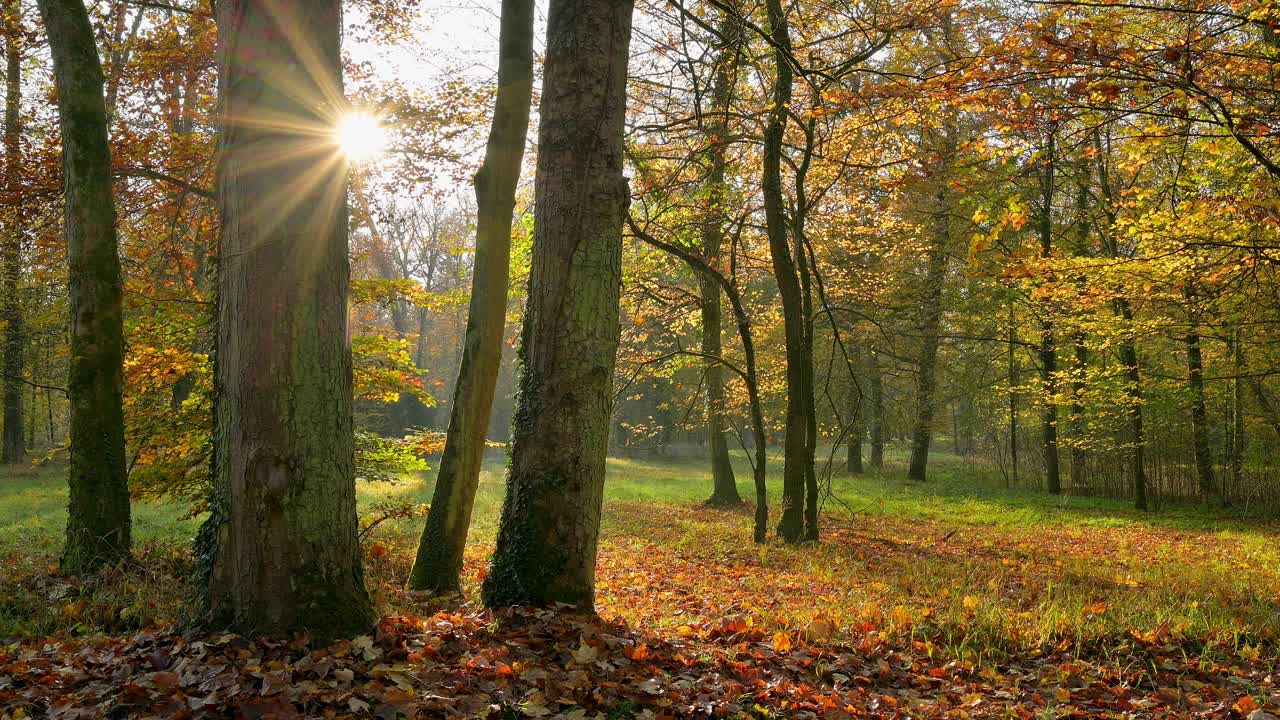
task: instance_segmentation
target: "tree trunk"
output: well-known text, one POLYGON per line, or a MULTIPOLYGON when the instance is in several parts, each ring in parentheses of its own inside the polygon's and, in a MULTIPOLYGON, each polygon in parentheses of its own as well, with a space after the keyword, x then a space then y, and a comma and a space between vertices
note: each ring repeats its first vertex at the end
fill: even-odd
MULTIPOLYGON (((1130 458, 1134 492, 1134 507, 1139 510, 1148 510, 1145 468, 1145 432, 1144 425, 1142 381, 1134 331, 1132 306, 1126 297, 1117 297, 1114 303, 1114 312, 1123 320, 1124 330, 1120 342, 1119 354, 1125 377, 1129 425, 1133 448, 1130 458)), ((1103 202, 1102 208, 1106 217, 1106 225, 1101 234, 1105 252, 1110 259, 1118 259, 1120 255, 1112 230, 1116 221, 1116 200, 1109 182, 1108 156, 1104 149, 1101 133, 1095 130, 1092 140, 1098 159, 1098 178, 1103 202)))
POLYGON ((1232 488, 1240 489, 1243 481, 1243 463, 1246 439, 1245 432, 1245 423, 1244 384, 1242 378, 1246 371, 1246 366, 1243 348, 1243 336, 1238 327, 1233 331, 1231 347, 1235 377, 1232 383, 1232 399, 1231 460, 1230 467, 1232 488))
MULTIPOLYGON (((1057 385, 1057 352, 1055 323, 1053 318, 1054 310, 1051 300, 1046 300, 1042 306, 1040 362, 1042 386, 1042 408, 1041 427, 1047 492, 1054 495, 1061 494, 1061 479, 1059 467, 1057 385)), ((1041 171, 1042 206, 1039 220, 1040 258, 1047 262, 1052 252, 1052 226, 1053 198, 1055 190, 1055 153, 1056 127, 1051 127, 1048 132, 1046 165, 1041 171)))
POLYGON ((805 530, 808 430, 805 395, 805 322, 801 289, 788 232, 782 186, 782 158, 785 130, 792 91, 793 77, 789 54, 790 46, 788 25, 780 0, 767 0, 768 21, 774 52, 775 77, 772 92, 773 105, 764 135, 762 188, 773 273, 778 285, 784 322, 787 396, 784 449, 783 507, 777 534, 789 543, 803 540, 805 530))
POLYGON ((949 243, 949 210, 946 193, 939 189, 936 198, 934 237, 928 252, 924 293, 918 328, 922 342, 917 364, 916 411, 911 438, 911 452, 907 478, 919 481, 925 481, 935 413, 937 373, 936 369, 942 313, 943 288, 948 262, 947 247, 949 243))
POLYGON ((612 382, 620 330, 621 232, 630 193, 623 175, 623 133, 632 6, 630 0, 552 0, 549 11, 535 190, 535 234, 520 351, 521 373, 518 403, 513 421, 512 453, 496 550, 482 591, 487 606, 570 604, 588 612, 593 609, 594 577, 612 399, 612 382))
POLYGON ((1086 387, 1086 375, 1088 363, 1088 350, 1084 333, 1076 333, 1073 344, 1074 348, 1074 363, 1072 371, 1072 403, 1070 407, 1072 440, 1070 455, 1071 466, 1070 473, 1073 492, 1084 487, 1087 481, 1085 476, 1087 453, 1083 445, 1085 430, 1083 397, 1086 387))
POLYGON ((357 532, 353 458, 352 375, 347 303, 349 284, 347 166, 335 142, 323 140, 344 109, 340 47, 341 8, 338 0, 280 2, 273 0, 221 0, 217 5, 221 110, 217 196, 222 218, 218 305, 213 496, 198 555, 209 557, 206 622, 247 635, 287 636, 304 629, 320 642, 367 632, 373 625, 372 607, 364 583, 357 532))
POLYGON ((1018 420, 1017 389, 1020 383, 1020 370, 1016 352, 1017 336, 1017 329, 1015 307, 1011 300, 1009 308, 1009 321, 1007 351, 1009 394, 1009 445, 1011 470, 1009 479, 1011 483, 1017 483, 1019 470, 1018 451, 1018 437, 1019 433, 1018 420))
POLYGON ((885 435, 885 411, 882 374, 877 351, 873 345, 869 350, 869 361, 870 389, 871 395, 869 412, 870 418, 870 442, 871 448, 870 465, 878 471, 883 468, 884 445, 885 435))
POLYGON ((487 438, 492 405, 502 354, 510 269, 511 227, 531 107, 533 72, 534 0, 504 0, 501 13, 498 90, 485 160, 475 178, 477 205, 477 234, 472 289, 464 351, 452 400, 449 426, 429 514, 409 580, 410 589, 440 592, 456 591, 487 438))
POLYGON ((860 474, 864 473, 862 453, 865 430, 864 417, 868 414, 867 403, 855 378, 850 378, 848 397, 848 410, 849 416, 847 438, 847 460, 846 467, 851 474, 860 474))
MULTIPOLYGON (((1203 499, 1221 503, 1222 497, 1215 476, 1208 436, 1208 426, 1203 377, 1203 363, 1200 338, 1197 327, 1193 322, 1186 333, 1184 341, 1186 350, 1188 373, 1188 387, 1190 391, 1194 458, 1199 488, 1203 499)), ((1195 295, 1189 291, 1189 295, 1195 295)))
POLYGON ((3 437, 0 441, 0 461, 9 464, 25 462, 26 456, 23 417, 23 386, 24 322, 22 304, 19 294, 22 269, 22 251, 26 231, 22 199, 20 106, 21 102, 21 40, 23 36, 20 1, 6 0, 3 7, 3 29, 7 69, 4 126, 4 231, 3 244, 0 248, 0 280, 3 284, 3 305, 0 309, 0 317, 5 323, 3 342, 4 364, 3 397, 3 437))
MULTIPOLYGON (((713 105, 705 131, 708 143, 705 218, 701 228, 703 257, 714 266, 718 266, 724 237, 728 123, 732 94, 737 77, 740 25, 731 12, 723 12, 719 30, 727 40, 717 53, 711 100, 713 105)), ((705 367, 705 404, 713 487, 713 493, 706 503, 716 506, 731 506, 742 503, 729 455, 724 410, 726 402, 722 365, 716 360, 722 354, 722 331, 721 287, 714 277, 698 274, 702 328, 702 353, 708 360, 705 367)))
POLYGON ((122 278, 116 237, 110 149, 103 92, 103 75, 89 16, 81 0, 40 0, 39 4, 49 38, 56 82, 63 149, 63 178, 65 197, 65 229, 69 261, 71 324, 69 393, 71 422, 70 439, 71 449, 67 537, 61 563, 64 572, 86 572, 128 554, 130 543, 130 513, 125 456, 122 398, 123 376, 122 278))

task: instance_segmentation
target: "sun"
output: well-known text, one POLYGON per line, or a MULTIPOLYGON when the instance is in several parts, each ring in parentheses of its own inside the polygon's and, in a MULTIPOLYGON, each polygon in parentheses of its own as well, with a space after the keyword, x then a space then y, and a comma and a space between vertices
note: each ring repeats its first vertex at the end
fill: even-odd
POLYGON ((335 138, 340 149, 350 162, 356 164, 368 163, 384 153, 388 145, 388 132, 378 117, 363 111, 351 111, 341 117, 335 129, 335 138))

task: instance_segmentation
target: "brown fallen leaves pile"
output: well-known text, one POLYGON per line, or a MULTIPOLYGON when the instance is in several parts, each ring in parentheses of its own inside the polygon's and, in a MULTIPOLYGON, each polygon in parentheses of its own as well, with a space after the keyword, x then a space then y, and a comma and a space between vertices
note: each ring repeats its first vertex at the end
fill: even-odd
POLYGON ((648 636, 625 626, 566 612, 521 610, 494 614, 465 607, 457 612, 383 618, 374 635, 313 649, 303 636, 288 643, 154 631, 80 641, 21 641, 0 648, 0 717, 275 718, 355 717, 610 718, 726 717, 1041 718, 1096 717, 1131 718, 1247 717, 1259 709, 1255 694, 1275 691, 1274 678, 1253 667, 1203 664, 1180 649, 1152 643, 1125 667, 1094 665, 1068 656, 1045 656, 982 667, 930 658, 923 642, 894 647, 869 632, 856 647, 806 640, 804 635, 825 635, 825 629, 772 635, 739 616, 682 630, 669 638, 648 636))

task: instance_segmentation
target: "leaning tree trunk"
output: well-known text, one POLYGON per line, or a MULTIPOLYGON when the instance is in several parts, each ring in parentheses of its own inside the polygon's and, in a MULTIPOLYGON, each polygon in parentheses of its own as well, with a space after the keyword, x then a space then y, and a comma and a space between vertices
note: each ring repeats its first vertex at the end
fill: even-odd
POLYGON ((373 612, 363 577, 357 533, 353 456, 352 373, 347 304, 349 282, 347 166, 334 142, 323 139, 345 108, 340 51, 341 3, 337 1, 221 0, 218 5, 221 118, 217 191, 222 218, 219 273, 213 495, 200 549, 208 561, 207 623, 249 635, 285 636, 304 629, 319 641, 358 634, 372 628, 373 612))
POLYGON ((475 178, 477 202, 477 236, 472 290, 464 351, 454 392, 448 431, 428 517, 408 583, 411 589, 439 592, 457 591, 466 540, 479 478, 502 353, 508 293, 512 218, 530 114, 533 73, 533 0, 503 0, 499 46, 498 94, 484 162, 475 178))
MULTIPOLYGON (((724 42, 717 55, 711 95, 712 108, 706 128, 708 173, 704 217, 701 227, 703 257, 714 266, 719 265, 724 235, 726 190, 728 119, 737 72, 741 28, 737 18, 730 12, 723 12, 720 27, 724 42)), ((700 304, 702 327, 702 352, 707 361, 705 369, 705 406, 713 484, 713 493, 706 503, 716 506, 731 506, 741 503, 726 439, 725 396, 723 368, 717 359, 722 353, 722 324, 721 287, 715 278, 699 273, 700 304)))
POLYGON ((494 557, 483 585, 484 602, 490 607, 566 603, 588 611, 593 608, 594 579, 612 398, 612 382, 620 330, 621 234, 630 192, 623 176, 623 133, 632 6, 631 0, 552 0, 549 11, 535 188, 535 234, 520 351, 521 374, 505 500, 494 557))
POLYGON ((71 449, 67 535, 61 565, 65 572, 87 572, 128 554, 130 545, 130 512, 127 482, 122 403, 123 372, 122 281, 115 226, 115 214, 103 75, 90 19, 81 0, 39 0, 50 43, 57 93, 63 148, 63 179, 65 198, 65 229, 69 265, 71 322, 69 395, 71 449))
POLYGON ((7 464, 24 462, 26 455, 22 405, 24 338, 23 313, 19 295, 23 244, 26 226, 22 204, 21 153, 21 40, 23 36, 20 1, 6 0, 3 7, 3 30, 7 70, 4 124, 4 236, 0 250, 0 280, 3 284, 3 305, 0 309, 0 317, 5 323, 3 342, 4 365, 3 396, 3 436, 0 440, 0 461, 7 464))

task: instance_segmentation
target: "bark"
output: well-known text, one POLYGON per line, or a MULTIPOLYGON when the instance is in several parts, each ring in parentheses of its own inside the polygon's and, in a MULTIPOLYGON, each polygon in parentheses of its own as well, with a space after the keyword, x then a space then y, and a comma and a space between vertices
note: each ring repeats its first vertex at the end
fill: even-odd
MULTIPOLYGON (((1053 317, 1054 311, 1051 300, 1046 300, 1042 309, 1040 363, 1042 386, 1042 408, 1041 427, 1047 492, 1054 495, 1061 494, 1061 478, 1059 465, 1057 387, 1057 359, 1056 330, 1053 317)), ((1052 254, 1053 197, 1055 190, 1055 142, 1056 128, 1051 127, 1048 134, 1046 166, 1040 172, 1042 196, 1039 227, 1041 258, 1046 261, 1052 254)))
MULTIPOLYGON (((1126 383, 1127 414, 1133 450, 1130 457, 1130 473, 1133 481, 1135 509, 1148 510, 1145 465, 1145 431, 1144 424, 1142 380, 1133 326, 1134 317, 1131 304, 1126 297, 1117 297, 1113 305, 1115 314, 1123 320, 1124 330, 1120 342, 1119 353, 1126 383)), ((1107 159, 1100 133, 1095 131, 1093 135, 1093 144, 1098 157, 1098 177, 1106 223, 1101 234, 1104 250, 1109 258, 1118 259, 1120 255, 1112 230, 1116 221, 1116 199, 1110 183, 1107 159)))
MULTIPOLYGON (((733 88, 737 77, 740 25, 730 12, 723 12, 719 30, 726 40, 717 57, 711 95, 712 109, 705 131, 708 141, 705 220, 701 227, 703 257, 714 266, 719 264, 724 237, 728 120, 733 88)), ((699 273, 700 306, 702 326, 701 351, 708 360, 705 369, 705 406, 714 491, 706 503, 716 506, 732 506, 742 502, 728 451, 724 410, 726 403, 722 364, 710 358, 720 358, 722 351, 721 333, 722 329, 721 286, 714 278, 699 273)))
POLYGON ((949 243, 949 207, 946 193, 940 189, 936 196, 937 207, 935 211, 933 240, 928 251, 925 285, 918 325, 919 334, 922 340, 917 365, 916 409, 911 436, 911 452, 908 473, 908 479, 922 481, 926 479, 928 458, 936 409, 937 358, 940 344, 939 337, 942 315, 943 288, 948 262, 947 247, 949 243))
POLYGON ((1087 454, 1082 444, 1084 439, 1084 411, 1083 398, 1085 390, 1085 379, 1088 363, 1088 350, 1084 333, 1076 333, 1074 340, 1074 363, 1072 371, 1072 401, 1070 412, 1073 441, 1070 451, 1071 468, 1070 473, 1073 491, 1084 487, 1087 481, 1085 477, 1087 454))
POLYGON ((3 394, 3 436, 0 440, 0 461, 9 464, 24 462, 26 458, 23 417, 24 321, 20 296, 23 244, 26 231, 22 199, 20 106, 21 100, 21 41, 22 35, 21 6, 18 0, 5 0, 3 12, 6 64, 6 90, 4 124, 4 231, 3 244, 0 248, 0 281, 3 285, 3 305, 0 309, 0 318, 5 324, 3 339, 4 369, 3 394))
POLYGON ((870 419, 870 443, 871 447, 870 462, 871 466, 877 470, 883 469, 885 430, 885 409, 882 372, 879 363, 878 353, 873 346, 869 351, 869 376, 871 394, 869 411, 870 419))
POLYGON ((1244 384, 1241 377, 1247 372, 1243 349, 1242 335, 1239 328, 1235 328, 1232 338, 1231 347, 1235 376, 1232 383, 1232 419, 1230 469, 1232 487, 1239 489, 1243 481, 1243 463, 1246 440, 1244 414, 1245 409, 1244 398, 1244 384))
POLYGON ((849 472, 855 474, 860 474, 864 473, 862 452, 865 430, 864 417, 869 414, 863 394, 855 378, 851 378, 848 396, 849 427, 847 439, 847 459, 846 466, 849 472))
POLYGON ((623 133, 632 6, 631 0, 553 0, 549 8, 535 188, 535 232, 520 352, 521 374, 505 500, 494 557, 482 591, 487 606, 569 604, 587 612, 593 609, 594 579, 612 399, 612 382, 620 330, 621 232, 630 193, 623 175, 623 133))
POLYGON ((1009 396, 1009 443, 1011 470, 1009 478, 1013 484, 1018 481, 1019 464, 1018 459, 1018 437, 1019 433, 1018 420, 1017 389, 1020 383, 1020 370, 1016 350, 1017 330, 1015 308, 1011 301, 1009 309, 1009 321, 1007 351, 1008 374, 1010 391, 1009 396))
MULTIPOLYGON (((1188 376, 1188 388, 1190 392, 1194 460, 1199 488, 1203 499, 1221 503, 1222 495, 1215 476, 1208 436, 1208 423, 1204 387, 1201 342, 1197 326, 1193 323, 1188 330, 1184 339, 1187 360, 1188 376)), ((1194 296, 1194 292, 1188 291, 1189 295, 1194 296)))
POLYGON ((248 635, 288 636, 303 630, 320 642, 367 632, 373 625, 373 612, 363 577, 357 531, 354 478, 351 357, 347 304, 349 282, 347 165, 335 143, 322 139, 344 109, 340 48, 341 9, 338 0, 279 2, 275 0, 221 0, 218 5, 221 117, 217 195, 222 218, 218 305, 213 497, 200 548, 209 562, 206 624, 248 635))
POLYGON ((115 226, 115 213, 102 70, 88 14, 81 0, 40 0, 40 7, 51 48, 63 146, 63 172, 66 236, 69 262, 71 323, 69 393, 71 450, 67 536, 61 563, 64 572, 88 572, 128 554, 130 545, 130 513, 126 471, 122 401, 123 330, 122 325, 122 285, 115 226))
POLYGON ((772 106, 764 135, 762 187, 772 268, 778 286, 784 322, 787 397, 784 450, 783 506, 777 535, 788 542, 800 542, 805 534, 806 490, 813 457, 806 455, 809 446, 806 390, 805 319, 801 286, 788 232, 782 185, 782 152, 793 83, 793 72, 791 67, 789 30, 781 0, 768 0, 766 4, 771 42, 774 48, 775 77, 772 89, 772 106))
POLYGON ((633 234, 648 244, 681 258, 692 268, 704 276, 714 279, 720 286, 729 300, 735 319, 745 358, 745 370, 739 374, 748 391, 754 454, 753 477, 756 496, 756 507, 754 515, 754 541, 761 544, 767 541, 768 508, 767 503, 767 450, 761 397, 759 386, 754 341, 749 318, 737 287, 722 274, 703 259, 680 246, 662 241, 641 230, 633 221, 629 222, 633 234))
POLYGON ((479 478, 502 353, 510 269, 511 229, 531 106, 533 74, 534 0, 504 0, 502 7, 498 67, 498 94, 484 162, 475 178, 477 205, 477 234, 471 298, 463 354, 451 406, 450 420, 429 514, 409 580, 411 589, 444 592, 460 590, 459 575, 479 478))

